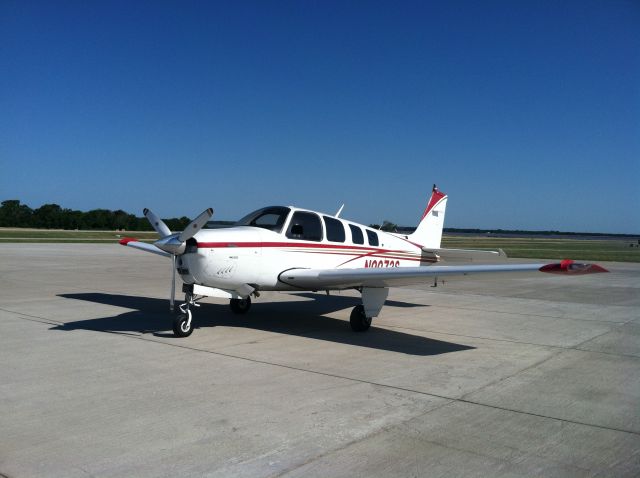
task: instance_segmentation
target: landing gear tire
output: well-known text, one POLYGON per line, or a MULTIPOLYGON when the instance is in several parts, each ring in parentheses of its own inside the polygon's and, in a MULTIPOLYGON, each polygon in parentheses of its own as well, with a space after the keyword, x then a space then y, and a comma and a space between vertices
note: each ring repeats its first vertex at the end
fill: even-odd
POLYGON ((176 337, 186 337, 190 336, 194 328, 192 320, 192 315, 189 309, 186 313, 182 313, 177 316, 174 321, 173 328, 174 333, 176 337))
POLYGON ((366 317, 363 305, 357 305, 352 311, 350 317, 350 324, 353 331, 358 332, 363 332, 367 331, 370 327, 372 321, 372 317, 366 317))
POLYGON ((251 306, 251 299, 252 298, 248 297, 244 299, 230 299, 230 307, 233 312, 237 314, 246 314, 249 310, 251 306))

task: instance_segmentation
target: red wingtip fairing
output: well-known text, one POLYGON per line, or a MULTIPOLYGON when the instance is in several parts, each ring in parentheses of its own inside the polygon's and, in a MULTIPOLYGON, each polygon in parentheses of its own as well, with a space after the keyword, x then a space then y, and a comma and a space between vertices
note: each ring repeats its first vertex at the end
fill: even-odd
POLYGON ((119 242, 119 244, 126 246, 129 242, 137 241, 137 239, 136 238, 128 237, 124 237, 126 238, 122 238, 119 242))
POLYGON ((570 259, 565 259, 561 261, 560 264, 561 269, 566 270, 567 270, 571 267, 570 266, 574 264, 574 261, 570 259))
POLYGON ((598 264, 578 263, 572 260, 566 259, 558 263, 554 263, 543 266, 539 269, 542 272, 560 274, 582 275, 585 274, 599 273, 610 272, 598 264))

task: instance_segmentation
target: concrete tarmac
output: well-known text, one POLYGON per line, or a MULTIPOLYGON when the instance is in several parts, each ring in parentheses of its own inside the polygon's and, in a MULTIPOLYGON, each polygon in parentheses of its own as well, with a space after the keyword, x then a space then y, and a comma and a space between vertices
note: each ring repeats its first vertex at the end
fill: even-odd
POLYGON ((435 288, 424 286, 392 289, 386 306, 367 334, 352 333, 348 323, 349 312, 358 301, 358 294, 264 293, 245 317, 232 314, 226 301, 207 299, 195 312, 196 330, 190 338, 178 339, 172 336, 167 297, 170 284, 170 262, 160 257, 115 245, 89 244, 0 244, 0 477, 53 477, 208 476, 259 477, 360 476, 365 477, 568 476, 640 476, 640 264, 607 263, 611 273, 571 278, 542 274, 527 278, 470 278, 435 288))

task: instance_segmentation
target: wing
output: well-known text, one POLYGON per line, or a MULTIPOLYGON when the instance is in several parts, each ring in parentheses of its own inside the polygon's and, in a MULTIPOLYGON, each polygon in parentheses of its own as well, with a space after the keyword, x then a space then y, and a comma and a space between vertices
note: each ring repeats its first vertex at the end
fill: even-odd
POLYGON ((149 252, 160 255, 165 257, 169 257, 172 255, 164 251, 163 251, 154 245, 139 241, 134 238, 124 238, 119 241, 119 244, 131 247, 149 252))
POLYGON ((602 272, 609 272, 597 264, 583 264, 568 260, 555 264, 532 263, 526 264, 471 265, 413 267, 401 268, 370 268, 348 269, 290 269, 281 273, 279 279, 283 283, 303 289, 312 290, 327 288, 378 287, 387 287, 407 285, 427 282, 435 277, 465 276, 475 274, 483 274, 537 272, 577 275, 602 272))

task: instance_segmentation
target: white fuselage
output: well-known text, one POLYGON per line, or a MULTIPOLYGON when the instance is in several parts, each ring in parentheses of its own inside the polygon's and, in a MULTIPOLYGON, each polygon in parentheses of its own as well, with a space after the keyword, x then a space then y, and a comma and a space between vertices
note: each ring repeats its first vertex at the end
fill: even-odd
POLYGON ((257 226, 236 226, 222 229, 200 230, 188 244, 186 252, 178 258, 177 269, 186 284, 197 284, 225 290, 233 290, 248 284, 259 290, 292 290, 299 289, 280 280, 282 272, 292 269, 329 269, 411 267, 430 264, 434 260, 423 256, 421 246, 411 242, 402 236, 388 233, 328 215, 290 207, 285 220, 274 230, 257 226), (311 240, 295 237, 297 219, 300 212, 308 220, 311 214, 318 217, 322 232, 311 240), (344 231, 343 235, 339 231, 341 226, 344 231))

